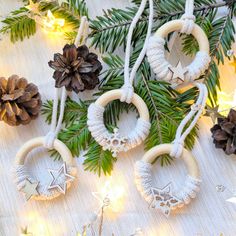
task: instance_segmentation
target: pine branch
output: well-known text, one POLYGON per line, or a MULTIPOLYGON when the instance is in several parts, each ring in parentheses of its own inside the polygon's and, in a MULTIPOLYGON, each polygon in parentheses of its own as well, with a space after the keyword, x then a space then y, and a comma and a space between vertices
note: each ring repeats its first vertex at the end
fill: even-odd
MULTIPOLYGON (((126 10, 112 8, 106 12, 104 12, 104 16, 98 16, 96 20, 91 21, 90 26, 92 30, 90 36, 92 39, 92 45, 99 48, 101 52, 109 51, 113 52, 116 48, 122 45, 125 47, 125 39, 128 32, 129 27, 132 20, 137 11, 137 6, 132 8, 126 8, 126 10)), ((147 29, 147 25, 146 22, 141 20, 138 24, 137 30, 135 30, 133 36, 133 40, 136 41, 142 37, 145 33, 147 29)), ((147 12, 144 12, 143 17, 147 16, 147 12)))
MULTIPOLYGON (((197 97, 198 93, 197 89, 191 89, 181 94, 171 89, 168 83, 152 80, 150 67, 145 57, 137 73, 135 80, 135 92, 141 96, 147 105, 150 112, 151 122, 151 131, 145 143, 146 150, 160 143, 168 143, 173 142, 178 125, 190 110, 190 106, 197 97)), ((125 10, 115 9, 108 10, 103 16, 99 17, 91 23, 92 32, 91 36, 93 45, 109 53, 103 59, 109 68, 102 74, 103 78, 99 87, 99 92, 94 95, 97 96, 113 89, 119 88, 123 85, 124 77, 124 61, 118 56, 111 54, 115 49, 121 46, 125 46, 126 37, 129 26, 137 7, 133 7, 125 10)), ((210 44, 212 61, 205 75, 208 88, 210 92, 210 100, 214 103, 216 99, 216 87, 219 86, 219 75, 217 63, 223 63, 223 58, 233 41, 234 26, 233 28, 231 17, 235 8, 235 2, 229 1, 217 5, 214 0, 195 0, 195 11, 197 18, 197 22, 204 30, 209 38, 210 44), (217 10, 223 4, 229 6, 229 15, 222 18, 215 19, 217 10)), ((67 127, 63 130, 59 136, 68 146, 74 155, 77 155, 88 146, 89 149, 85 156, 85 169, 99 174, 104 173, 109 175, 116 159, 112 157, 111 153, 102 149, 87 132, 86 123, 86 115, 84 110, 76 117, 77 104, 72 118, 66 116, 64 121, 67 127)), ((172 19, 179 18, 184 9, 184 0, 177 1, 175 0, 155 0, 156 13, 155 18, 156 23, 153 29, 154 30, 162 24, 172 19), (169 12, 174 15, 168 15, 169 12)), ((134 106, 125 104, 118 101, 112 101, 106 108, 104 119, 108 129, 116 125, 121 113, 126 111, 135 110, 134 106)), ((147 25, 148 11, 146 11, 140 21, 136 28, 132 43, 133 51, 130 64, 131 69, 142 48, 147 25)), ((183 36, 183 49, 186 54, 194 55, 198 49, 197 42, 190 36, 183 36)), ((186 139, 186 148, 192 148, 197 134, 197 125, 186 139)), ((163 165, 172 163, 170 156, 161 156, 161 164, 163 165)), ((50 108, 44 113, 49 114, 50 108)), ((135 0, 136 3, 141 0, 135 0)), ((47 119, 50 120, 49 115, 47 119)))
MULTIPOLYGON (((39 16, 35 13, 29 11, 27 8, 23 7, 12 11, 9 16, 5 18, 2 22, 4 23, 3 27, 0 29, 0 33, 7 34, 5 33, 10 33, 10 38, 13 43, 19 40, 23 41, 26 37, 28 38, 36 33, 36 22, 33 16, 41 17, 46 15, 48 10, 51 10, 55 17, 65 19, 65 24, 64 28, 65 34, 65 38, 70 41, 74 40, 76 32, 80 24, 80 17, 86 15, 84 16, 88 16, 88 10, 86 4, 84 0, 68 0, 68 3, 64 3, 61 7, 58 5, 57 1, 52 2, 40 1, 39 9, 41 16, 39 16)), ((27 5, 29 1, 24 1, 25 5, 27 5)))
MULTIPOLYGON (((82 117, 87 115, 87 110, 90 103, 90 101, 83 101, 79 100, 79 102, 74 101, 69 98, 67 98, 66 103, 64 117, 63 123, 64 123, 66 127, 68 127, 82 117)), ((53 101, 51 100, 47 100, 43 105, 42 109, 42 113, 45 117, 47 123, 50 124, 52 115, 53 101)), ((58 105, 58 112, 59 112, 60 102, 58 105)), ((58 114, 59 117, 59 113, 58 114)))
POLYGON ((112 156, 111 152, 107 151, 104 151, 100 145, 98 145, 95 141, 91 144, 90 145, 88 151, 86 154, 86 158, 84 162, 85 170, 87 170, 96 173, 100 176, 102 172, 106 175, 111 175, 111 173, 113 169, 113 164, 116 160, 116 158, 112 157, 112 156))
POLYGON ((25 39, 23 38, 28 38, 35 34, 36 32, 36 21, 30 18, 26 15, 21 15, 19 16, 12 16, 8 17, 2 21, 5 25, 0 29, 0 33, 7 34, 5 33, 10 33, 10 39, 13 43, 20 40, 22 41, 25 39))
MULTIPOLYGON (((117 9, 113 8, 107 11, 105 11, 103 16, 98 16, 95 20, 91 21, 90 27, 92 30, 90 36, 92 39, 92 44, 102 52, 108 51, 111 52, 115 51, 116 48, 122 45, 125 45, 128 29, 137 10, 137 7, 130 8, 126 8, 125 10, 117 9)), ((155 8, 154 22, 159 24, 154 24, 153 31, 157 30, 159 26, 169 21, 180 17, 184 13, 184 9, 185 1, 183 0, 178 1, 172 0, 156 0, 155 2, 156 10, 155 8)), ((195 12, 197 16, 206 15, 210 14, 214 10, 224 6, 227 6, 232 8, 236 8, 234 0, 217 4, 215 0, 199 0, 195 2, 195 12)), ((134 32, 133 41, 134 46, 141 36, 147 31, 148 11, 145 11, 141 18, 139 20, 134 32)), ((133 1, 139 4, 140 0, 136 1, 133 1)))
MULTIPOLYGON (((185 101, 178 103, 176 100, 180 94, 170 88, 168 83, 150 80, 150 69, 145 59, 137 74, 136 79, 138 82, 136 86, 135 92, 143 98, 148 107, 150 113, 152 126, 150 135, 146 141, 146 149, 149 149, 158 144, 163 143, 169 143, 173 141, 178 124, 189 111, 189 102, 195 99, 196 92, 187 96, 185 101), (173 127, 173 135, 166 131, 166 127, 173 127), (142 70, 144 66, 146 70, 142 70), (181 103, 181 106, 177 105, 181 103)), ((109 67, 109 68, 104 74, 104 79, 101 85, 99 95, 112 89, 120 88, 123 83, 123 73, 124 63, 122 59, 115 55, 110 55, 104 59, 109 67)), ((127 104, 114 101, 107 107, 106 114, 111 116, 107 120, 116 122, 119 118, 120 114, 128 109, 128 110, 135 109, 132 105, 127 106, 127 104)), ((186 146, 190 149, 193 145, 196 134, 196 130, 195 129, 187 139, 186 146)), ((131 59, 131 68, 138 56, 137 52, 141 50, 140 45, 137 45, 131 59)), ((168 164, 171 159, 167 156, 163 156, 161 159, 162 164, 168 164)), ((142 39, 140 43, 142 45, 142 39)))
POLYGON ((77 34, 77 32, 76 31, 73 31, 69 32, 65 32, 64 34, 64 38, 69 44, 73 44, 75 41, 77 34))

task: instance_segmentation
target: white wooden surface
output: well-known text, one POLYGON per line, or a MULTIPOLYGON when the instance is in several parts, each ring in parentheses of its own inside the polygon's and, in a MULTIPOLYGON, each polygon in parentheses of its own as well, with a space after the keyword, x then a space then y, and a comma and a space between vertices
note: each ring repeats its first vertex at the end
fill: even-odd
MULTIPOLYGON (((122 184, 126 190, 121 211, 117 213, 113 213, 108 210, 105 216, 104 225, 104 236, 111 236, 113 232, 115 236, 127 236, 133 233, 136 228, 141 227, 147 236, 218 236, 221 232, 228 236, 236 234, 236 207, 231 203, 224 201, 233 195, 227 190, 222 193, 216 192, 215 185, 222 184, 232 191, 236 185, 235 177, 236 167, 235 159, 224 155, 222 151, 216 150, 213 146, 209 129, 212 125, 211 120, 207 118, 202 118, 199 123, 200 127, 199 139, 196 143, 193 153, 198 161, 202 175, 202 188, 197 198, 187 207, 175 213, 168 219, 156 212, 150 210, 137 191, 133 181, 133 165, 135 161, 140 159, 144 153, 142 145, 126 154, 119 157, 113 173, 113 181, 118 185, 122 184)), ((30 202, 26 203, 22 195, 17 192, 10 172, 17 150, 23 143, 31 138, 47 134, 48 128, 41 117, 26 127, 10 127, 4 124, 0 123, 0 219, 0 236, 19 235, 19 228, 27 225, 34 236, 74 236, 88 220, 91 213, 98 208, 99 203, 92 195, 92 191, 98 191, 105 181, 104 177, 99 179, 96 175, 83 171, 81 160, 77 160, 79 167, 79 180, 71 189, 66 196, 50 202, 30 202)), ((8 37, 4 36, 0 42, 0 75, 8 77, 12 74, 17 74, 25 77, 39 86, 43 100, 51 98, 53 93, 53 81, 51 77, 53 72, 46 63, 53 57, 53 53, 61 51, 64 42, 58 38, 49 36, 45 32, 39 31, 36 35, 28 40, 14 44, 10 43, 8 37)), ((156 163, 154 176, 157 186, 162 186, 172 181, 179 187, 184 179, 185 171, 183 163, 176 161, 176 163, 167 168, 160 168, 156 163)), ((45 172, 45 168, 51 168, 61 163, 54 163, 48 156, 46 152, 37 154, 36 156, 30 155, 28 163, 34 173, 39 178, 45 172)), ((87 0, 90 12, 93 16, 101 14, 103 8, 128 6, 128 0, 87 0)), ((234 69, 226 62, 225 67, 221 67, 221 76, 222 86, 226 92, 231 92, 236 88, 234 69)), ((4 16, 11 10, 19 6, 20 2, 16 0, 7 1, 0 0, 0 15, 4 16)), ((134 125, 133 120, 134 116, 130 115, 128 122, 121 122, 121 129, 131 129, 134 125)))

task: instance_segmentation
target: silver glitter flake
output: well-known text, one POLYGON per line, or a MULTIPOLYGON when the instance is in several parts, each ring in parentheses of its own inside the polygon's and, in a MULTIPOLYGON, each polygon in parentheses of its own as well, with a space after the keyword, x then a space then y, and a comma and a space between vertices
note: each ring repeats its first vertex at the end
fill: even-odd
POLYGON ((234 55, 234 51, 232 49, 227 51, 227 56, 230 57, 234 55))
POLYGON ((226 188, 224 185, 216 185, 216 191, 219 192, 224 192, 226 188))

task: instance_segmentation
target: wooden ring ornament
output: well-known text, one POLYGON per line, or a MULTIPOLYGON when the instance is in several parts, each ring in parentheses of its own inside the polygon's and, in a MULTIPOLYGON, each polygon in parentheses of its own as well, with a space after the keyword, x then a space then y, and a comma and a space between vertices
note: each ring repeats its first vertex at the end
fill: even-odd
MULTIPOLYGON (((25 163, 26 158, 29 153, 34 149, 38 147, 44 146, 45 137, 38 137, 33 139, 32 139, 25 143, 20 149, 16 155, 15 162, 15 166, 13 172, 17 186, 18 190, 23 192, 27 195, 26 198, 28 200, 31 198, 35 200, 50 200, 55 198, 59 196, 67 190, 71 185, 71 181, 76 177, 77 173, 77 169, 73 163, 73 157, 70 151, 64 143, 57 139, 54 140, 53 148, 60 154, 64 162, 64 172, 65 178, 70 178, 68 182, 65 180, 64 192, 60 191, 60 188, 55 188, 49 189, 48 186, 53 183, 53 181, 47 185, 40 183, 30 175, 25 163), (30 188, 30 192, 28 191, 30 188), (27 187, 27 192, 26 190, 27 187)), ((49 170, 50 172, 55 170, 49 170)), ((45 173, 49 175, 51 173, 45 173)))
POLYGON ((146 152, 141 161, 137 161, 135 165, 135 180, 137 188, 140 193, 145 200, 149 203, 152 208, 159 209, 167 218, 172 210, 183 207, 185 205, 190 203, 191 199, 195 198, 197 193, 200 189, 200 182, 201 184, 200 176, 200 172, 196 160, 188 150, 184 149, 181 158, 184 162, 187 168, 188 174, 186 178, 185 183, 181 189, 177 192, 173 194, 170 183, 163 188, 154 188, 152 185, 152 164, 158 156, 165 154, 170 154, 174 144, 162 144, 152 148, 147 152, 146 152))
POLYGON ((106 105, 110 102, 121 98, 122 92, 121 88, 120 89, 112 90, 105 93, 98 98, 95 103, 93 103, 89 106, 88 113, 88 128, 96 141, 102 146, 104 150, 108 150, 112 152, 113 156, 117 156, 118 153, 122 151, 126 151, 142 143, 145 139, 149 133, 150 125, 148 108, 142 98, 138 95, 134 93, 131 103, 137 108, 140 117, 139 117, 135 128, 127 137, 123 137, 119 134, 118 129, 114 129, 114 133, 110 133, 105 126, 103 117, 106 105))
POLYGON ((209 42, 207 37, 205 33, 198 25, 194 23, 193 29, 191 33, 197 41, 199 45, 199 50, 191 64, 184 68, 182 68, 181 62, 175 67, 168 62, 165 57, 165 38, 172 32, 181 30, 185 22, 184 20, 173 20, 161 26, 154 35, 150 38, 147 50, 147 56, 151 67, 156 75, 157 79, 165 80, 171 83, 175 88, 181 84, 182 86, 191 83, 195 80, 201 76, 208 67, 211 59, 209 55, 209 42))

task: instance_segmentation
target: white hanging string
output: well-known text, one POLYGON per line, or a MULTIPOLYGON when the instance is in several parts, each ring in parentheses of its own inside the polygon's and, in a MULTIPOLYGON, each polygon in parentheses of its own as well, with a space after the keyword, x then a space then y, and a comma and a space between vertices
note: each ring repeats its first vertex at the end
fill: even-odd
MULTIPOLYGON (((181 33, 191 34, 192 31, 194 27, 194 23, 196 18, 195 19, 194 12, 194 0, 186 0, 185 8, 185 12, 182 16, 181 19, 184 20, 184 24, 181 30, 181 33)), ((174 45, 174 43, 179 33, 175 32, 170 39, 168 45, 169 51, 171 51, 174 45)), ((168 58, 170 54, 169 52, 168 56, 168 58)))
POLYGON ((181 33, 191 34, 192 31, 194 27, 194 22, 196 18, 195 17, 193 13, 194 13, 194 0, 186 0, 185 9, 185 11, 184 15, 180 18, 184 20, 184 22, 183 26, 181 30, 181 33))
MULTIPOLYGON (((61 88, 56 88, 54 97, 53 106, 52 118, 51 123, 50 130, 46 136, 45 135, 45 139, 44 146, 49 149, 53 149, 54 140, 55 140, 57 136, 60 131, 62 125, 64 114, 65 104, 67 96, 67 92, 65 87, 61 88), (57 121, 59 99, 60 101, 60 106, 59 117, 57 121)), ((81 19, 80 25, 77 36, 76 35, 75 44, 76 46, 80 44, 81 43, 85 42, 86 39, 88 34, 88 28, 87 17, 83 16, 81 19)))
POLYGON ((142 0, 142 1, 138 10, 134 18, 133 19, 131 24, 129 30, 127 38, 127 43, 125 55, 124 76, 124 84, 122 88, 122 95, 120 100, 123 102, 131 103, 134 91, 133 86, 133 81, 135 77, 137 71, 145 56, 149 38, 150 38, 151 34, 153 19, 153 0, 149 0, 149 7, 150 9, 149 14, 148 29, 145 41, 143 47, 143 48, 138 57, 130 73, 129 71, 130 59, 131 54, 131 50, 132 38, 134 29, 138 22, 138 21, 142 14, 145 8, 147 1, 148 0, 142 0))
POLYGON ((196 103, 192 105, 191 110, 188 114, 181 122, 177 130, 176 134, 175 139, 173 142, 174 145, 170 154, 173 157, 179 158, 182 154, 183 149, 184 145, 184 141, 185 139, 194 127, 196 124, 205 106, 208 95, 208 91, 206 85, 201 83, 197 83, 195 84, 199 91, 199 96, 196 103), (185 129, 186 125, 191 121, 187 129, 185 129))

